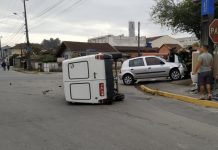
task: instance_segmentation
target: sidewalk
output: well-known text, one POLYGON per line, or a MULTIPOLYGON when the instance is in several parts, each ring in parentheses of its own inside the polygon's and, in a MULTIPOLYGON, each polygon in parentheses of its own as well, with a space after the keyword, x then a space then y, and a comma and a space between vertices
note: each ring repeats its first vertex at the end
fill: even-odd
POLYGON ((147 83, 142 83, 142 84, 149 88, 150 88, 161 91, 170 92, 177 94, 188 96, 196 98, 199 98, 199 95, 192 90, 195 88, 194 84, 193 86, 191 80, 185 80, 175 81, 171 81, 165 80, 167 81, 159 81, 147 83))
POLYGON ((195 86, 193 86, 191 80, 186 80, 174 81, 172 82, 168 80, 163 81, 146 82, 142 82, 140 87, 144 92, 156 95, 167 97, 169 98, 178 100, 194 104, 206 107, 218 108, 218 102, 216 101, 198 100, 199 96, 196 90, 195 86))

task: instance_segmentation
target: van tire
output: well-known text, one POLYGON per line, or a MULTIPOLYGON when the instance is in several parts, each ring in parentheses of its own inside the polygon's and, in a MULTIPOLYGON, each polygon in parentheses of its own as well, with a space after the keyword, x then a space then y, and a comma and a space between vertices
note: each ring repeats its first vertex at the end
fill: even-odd
POLYGON ((123 101, 125 99, 125 95, 120 93, 116 94, 116 95, 114 99, 116 100, 114 101, 123 101))
POLYGON ((181 79, 181 75, 179 70, 176 68, 175 68, 171 70, 170 73, 170 79, 174 81, 179 80, 181 79))
POLYGON ((124 85, 133 85, 135 82, 134 77, 130 74, 126 74, 125 76, 124 74, 123 81, 124 85))

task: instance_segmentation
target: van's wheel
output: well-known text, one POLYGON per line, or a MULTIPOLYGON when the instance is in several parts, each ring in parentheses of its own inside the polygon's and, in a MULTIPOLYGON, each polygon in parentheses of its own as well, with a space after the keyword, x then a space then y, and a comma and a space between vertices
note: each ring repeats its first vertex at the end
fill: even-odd
POLYGON ((119 93, 117 94, 116 94, 115 98, 114 96, 115 101, 123 101, 125 98, 124 94, 119 93))
POLYGON ((170 76, 171 80, 180 80, 181 79, 181 75, 179 70, 177 69, 172 69, 170 72, 170 76))
POLYGON ((135 81, 132 75, 128 74, 127 74, 125 75, 124 75, 123 79, 123 83, 126 85, 133 85, 135 81))

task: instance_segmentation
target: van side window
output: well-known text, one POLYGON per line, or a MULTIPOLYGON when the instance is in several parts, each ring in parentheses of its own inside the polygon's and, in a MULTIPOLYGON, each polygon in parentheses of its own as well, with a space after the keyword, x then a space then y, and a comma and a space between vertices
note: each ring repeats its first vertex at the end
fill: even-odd
POLYGON ((145 58, 148 66, 157 65, 161 65, 165 63, 159 59, 155 57, 147 57, 149 58, 145 58))
POLYGON ((140 58, 138 59, 130 60, 129 63, 129 67, 134 67, 145 66, 143 59, 144 58, 140 58))

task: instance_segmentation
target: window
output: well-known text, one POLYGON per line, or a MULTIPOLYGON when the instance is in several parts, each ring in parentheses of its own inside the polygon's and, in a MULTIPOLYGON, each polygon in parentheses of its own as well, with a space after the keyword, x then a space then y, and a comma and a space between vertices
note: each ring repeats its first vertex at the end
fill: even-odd
POLYGON ((155 57, 149 57, 145 59, 147 60, 146 61, 148 66, 155 65, 161 65, 165 63, 161 60, 155 57))
POLYGON ((129 63, 129 67, 135 67, 144 66, 144 63, 143 58, 139 58, 139 59, 130 60, 129 63))

